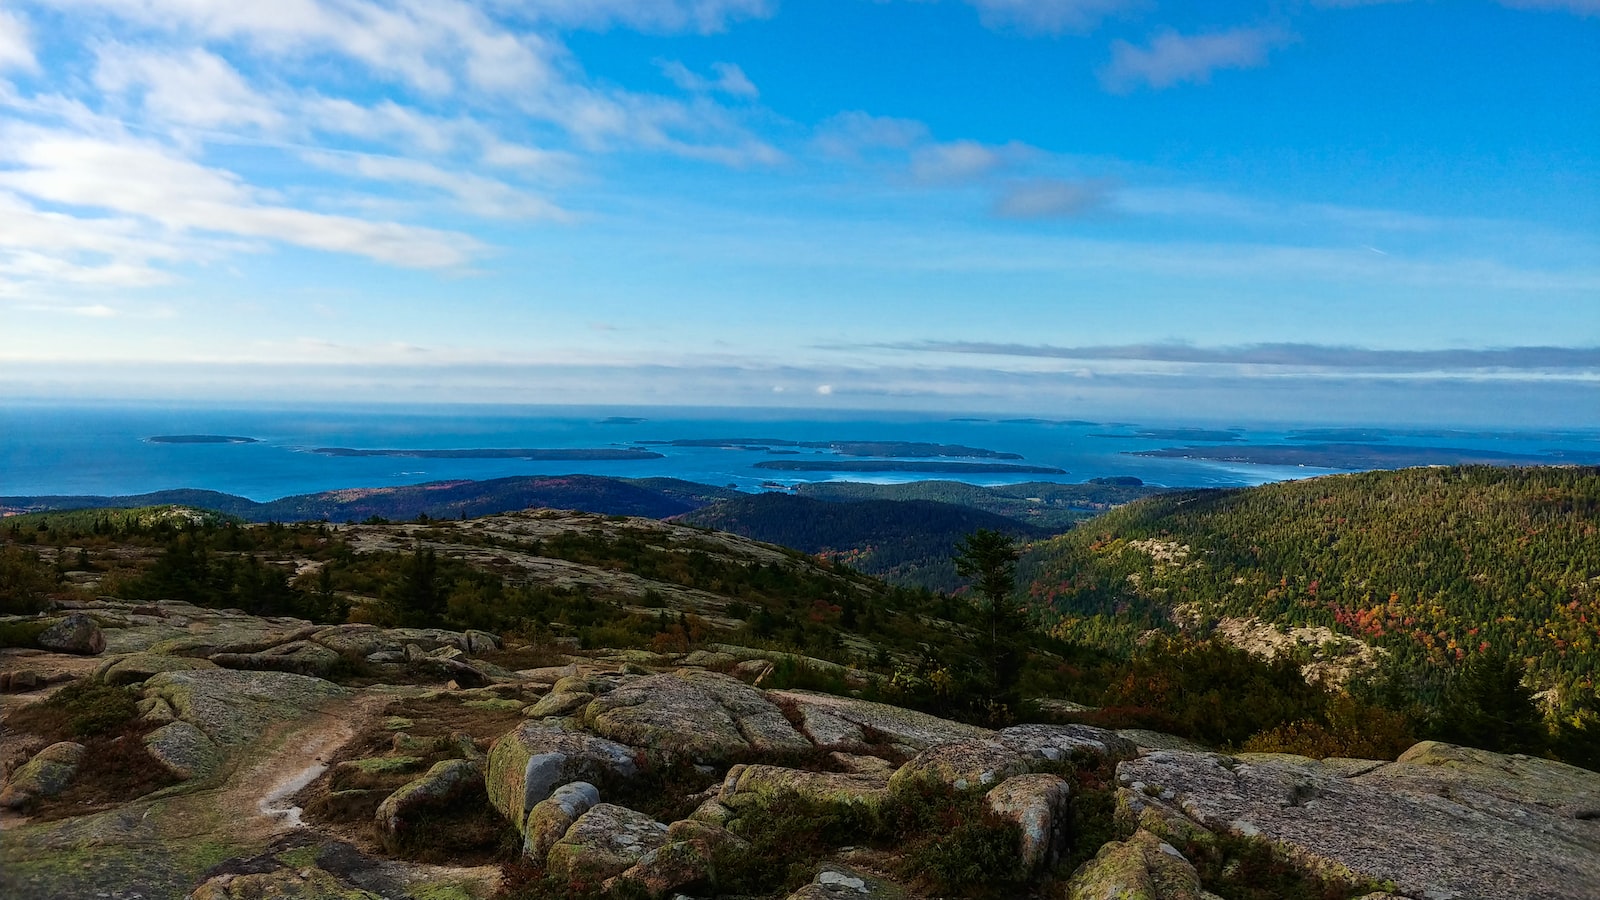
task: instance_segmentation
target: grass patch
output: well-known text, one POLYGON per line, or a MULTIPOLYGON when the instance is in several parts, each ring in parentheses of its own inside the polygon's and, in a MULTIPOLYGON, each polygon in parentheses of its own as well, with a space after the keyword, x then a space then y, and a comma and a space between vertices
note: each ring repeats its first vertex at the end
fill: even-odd
POLYGON ((6 724, 9 729, 37 734, 55 741, 72 740, 76 741, 118 730, 138 715, 135 695, 130 688, 110 685, 89 679, 82 679, 61 689, 43 701, 26 706, 11 713, 6 724))
POLYGON ((42 620, 23 620, 21 621, 0 622, 0 647, 21 648, 37 648, 37 637, 50 627, 53 622, 42 620))
POLYGON ((35 821, 47 821, 106 810, 137 799, 181 781, 150 756, 141 739, 149 727, 135 719, 113 730, 99 732, 81 741, 85 748, 84 757, 73 779, 61 794, 38 801, 29 811, 35 821))

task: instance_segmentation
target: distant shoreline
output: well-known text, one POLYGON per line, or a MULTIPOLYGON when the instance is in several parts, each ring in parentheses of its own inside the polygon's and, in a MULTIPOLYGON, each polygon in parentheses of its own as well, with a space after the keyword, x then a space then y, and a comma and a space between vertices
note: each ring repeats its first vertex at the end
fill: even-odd
POLYGON ((178 434, 176 435, 159 435, 145 438, 148 443, 171 444, 242 444, 259 443, 258 439, 250 437, 240 436, 205 434, 178 434))

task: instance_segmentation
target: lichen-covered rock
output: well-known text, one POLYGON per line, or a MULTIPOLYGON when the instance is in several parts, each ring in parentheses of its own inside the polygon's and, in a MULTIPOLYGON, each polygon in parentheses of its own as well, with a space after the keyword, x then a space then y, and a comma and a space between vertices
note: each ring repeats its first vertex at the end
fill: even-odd
POLYGON ((551 849, 547 858, 547 871, 562 881, 598 887, 606 880, 625 871, 640 861, 645 855, 666 843, 667 826, 642 813, 613 804, 599 803, 583 814, 551 849))
POLYGON ((580 781, 566 784, 556 789, 550 796, 533 806, 527 817, 524 833, 523 853, 527 858, 540 862, 545 860, 550 850, 567 832, 576 820, 600 802, 599 790, 589 783, 580 781))
POLYGON ((105 636, 100 627, 91 616, 81 613, 74 613, 55 622, 39 634, 35 640, 38 647, 59 652, 83 655, 96 655, 104 651, 106 644, 105 636))
POLYGON ((794 794, 817 803, 839 806, 852 806, 876 810, 889 794, 889 779, 876 775, 812 772, 768 765, 737 765, 729 769, 716 800, 736 813, 758 806, 778 795, 794 794))
POLYGON ((889 784, 894 787, 919 779, 934 779, 961 790, 992 786, 1014 776, 1026 773, 1029 768, 1028 760, 1015 750, 993 740, 965 740, 936 746, 923 751, 896 771, 889 784))
POLYGON ((1066 841, 1070 815, 1071 788, 1067 781, 1054 774, 1022 774, 1008 779, 985 794, 986 805, 998 816, 1017 824, 1021 831, 1019 854, 1025 872, 1035 872, 1054 864, 1066 841))
POLYGON ((498 739, 491 748, 488 759, 487 793, 491 804, 519 829, 524 828, 528 811, 562 785, 575 781, 595 782, 633 777, 638 771, 634 749, 616 742, 537 721, 529 721, 498 739))
MULTIPOLYGON (((988 730, 885 704, 845 697, 801 691, 770 691, 768 695, 776 702, 793 703, 805 717, 816 711, 906 746, 920 752, 934 746, 963 740, 992 738, 995 733, 988 730)), ((816 733, 812 737, 818 737, 818 745, 833 749, 837 748, 832 742, 824 743, 816 733)), ((860 740, 851 733, 848 740, 840 743, 853 743, 860 740)))
POLYGON ((790 894, 786 900, 902 900, 907 893, 899 887, 867 873, 833 863, 823 863, 811 883, 790 894))
POLYGON ((1149 832, 1139 831, 1127 841, 1106 843, 1092 860, 1075 873, 1067 887, 1069 900, 1214 900, 1214 896, 1201 888, 1198 873, 1179 851, 1149 832))
POLYGON ((209 660, 221 667, 257 671, 277 671, 309 676, 323 677, 329 674, 339 665, 341 658, 339 654, 318 643, 307 641, 295 641, 252 653, 217 653, 209 656, 209 660))
POLYGON ((25 693, 36 689, 44 684, 46 680, 33 670, 16 670, 14 671, 0 672, 0 693, 25 693))
POLYGON ((190 900, 295 900, 383 900, 382 896, 346 884, 324 870, 314 867, 304 868, 284 867, 268 872, 218 875, 205 882, 190 895, 190 900))
POLYGON ((535 719, 553 716, 564 716, 585 706, 594 699, 595 694, 584 692, 553 691, 525 710, 525 715, 535 719))
POLYGON ((697 762, 714 762, 751 749, 773 751, 809 749, 811 745, 761 693, 735 679, 707 672, 686 671, 634 679, 595 699, 585 710, 584 721, 595 733, 669 757, 687 758, 697 762))
POLYGON ((1116 761, 1132 758, 1137 755, 1137 744, 1111 730, 1084 725, 1066 725, 1030 724, 1003 728, 997 735, 997 741, 1026 756, 1058 761, 1080 756, 1090 756, 1116 761))
POLYGON ((106 660, 97 667, 94 676, 110 684, 122 685, 142 682, 155 675, 165 672, 217 668, 216 664, 209 660, 150 653, 134 653, 106 660))
POLYGON ((208 777, 220 766, 224 758, 214 743, 192 724, 182 721, 174 721, 145 735, 143 741, 150 756, 175 777, 184 780, 208 777))
POLYGON ((66 789, 76 774, 85 752, 84 745, 71 742, 59 742, 46 747, 12 773, 0 793, 0 808, 20 808, 41 799, 57 795, 66 789))
POLYGON ((680 891, 691 890, 710 881, 713 874, 713 848, 703 840, 670 840, 659 848, 648 852, 635 864, 604 884, 608 893, 615 890, 620 883, 626 882, 641 889, 651 898, 664 898, 680 891))
POLYGON ((1190 823, 1199 829, 1269 839, 1307 865, 1359 887, 1362 881, 1395 883, 1403 895, 1508 900, 1592 900, 1600 880, 1600 825, 1587 805, 1600 789, 1600 774, 1556 763, 1433 744, 1415 748, 1395 763, 1374 768, 1288 756, 1252 757, 1161 751, 1118 765, 1118 780, 1127 791, 1118 801, 1128 809, 1118 814, 1161 828, 1190 823))
POLYGON ((1210 748, 1191 740, 1156 731, 1144 729, 1117 729, 1117 734, 1131 741, 1139 748, 1150 750, 1181 750, 1193 752, 1210 752, 1210 748))
POLYGON ((374 816, 382 839, 391 844, 407 836, 415 826, 419 816, 446 806, 483 788, 484 780, 482 770, 473 761, 458 759, 441 761, 432 767, 422 776, 399 788, 381 803, 374 816))
POLYGON ((256 672, 217 668, 156 674, 144 683, 145 697, 159 697, 168 703, 180 718, 196 726, 217 744, 225 748, 246 744, 256 739, 272 725, 309 714, 330 701, 348 696, 349 690, 321 679, 279 672, 256 672))

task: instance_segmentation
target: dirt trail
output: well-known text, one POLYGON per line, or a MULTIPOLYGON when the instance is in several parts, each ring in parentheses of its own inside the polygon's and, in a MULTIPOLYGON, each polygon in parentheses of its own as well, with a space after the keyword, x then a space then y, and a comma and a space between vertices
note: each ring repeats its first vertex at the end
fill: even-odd
POLYGON ((315 712, 281 725, 279 734, 268 735, 261 745, 272 749, 259 759, 246 763, 233 773, 215 800, 235 816, 230 832, 245 841, 262 841, 303 826, 299 809, 289 799, 326 770, 328 760, 395 697, 386 693, 362 692, 349 699, 337 701, 315 712))

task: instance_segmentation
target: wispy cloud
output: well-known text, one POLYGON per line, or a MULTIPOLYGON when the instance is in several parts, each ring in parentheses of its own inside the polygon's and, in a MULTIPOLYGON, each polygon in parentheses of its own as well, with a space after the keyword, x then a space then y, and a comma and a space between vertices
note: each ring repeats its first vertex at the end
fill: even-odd
POLYGON ((994 203, 993 214, 1002 218, 1021 219, 1070 218, 1080 216, 1105 208, 1112 194, 1112 185, 1104 181, 1072 181, 1057 179, 1039 179, 1014 183, 1008 186, 994 203))
POLYGON ((1255 68, 1264 65, 1271 50, 1297 40, 1293 33, 1276 26, 1245 27, 1186 35, 1170 30, 1156 34, 1147 46, 1140 47, 1123 40, 1113 41, 1111 62, 1100 72, 1101 83, 1113 93, 1127 93, 1143 85, 1159 90, 1184 82, 1207 82, 1215 70, 1255 68))
POLYGON ((1026 32, 1047 34, 1080 33, 1091 30, 1106 18, 1144 8, 1151 4, 1140 0, 964 0, 977 9, 984 24, 991 28, 1014 29, 1026 32))
POLYGON ((695 93, 720 93, 743 98, 756 98, 760 92, 740 67, 732 63, 716 62, 711 64, 712 76, 705 76, 694 72, 681 62, 673 60, 663 60, 656 63, 667 79, 683 90, 695 93))
POLYGON ((1393 372, 1435 372, 1477 370, 1600 370, 1600 347, 1529 346, 1504 348, 1398 350, 1296 343, 1269 343, 1230 347, 1203 347, 1180 343, 1080 346, 1063 346, 970 342, 926 341, 875 345, 879 348, 921 352, 1088 361, 1107 360, 1238 366, 1264 366, 1325 369, 1366 369, 1393 372))

